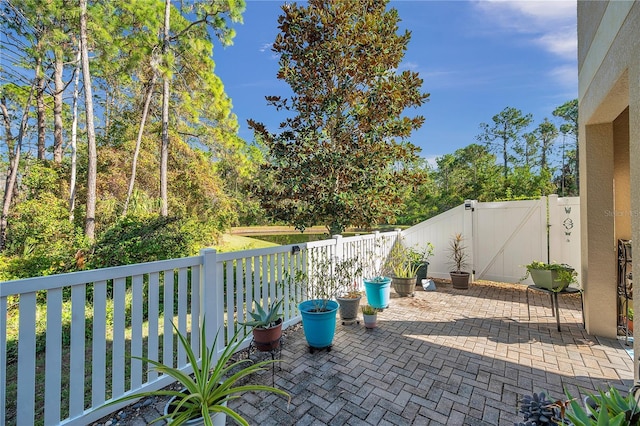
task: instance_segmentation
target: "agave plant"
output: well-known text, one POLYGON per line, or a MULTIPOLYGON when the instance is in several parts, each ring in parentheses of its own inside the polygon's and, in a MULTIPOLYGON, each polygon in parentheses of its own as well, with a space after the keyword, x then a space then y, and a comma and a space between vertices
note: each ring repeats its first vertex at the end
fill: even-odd
POLYGON ((214 363, 216 343, 219 336, 219 331, 211 347, 207 347, 205 326, 202 327, 200 339, 201 345, 200 360, 196 355, 186 337, 179 332, 176 326, 172 323, 174 329, 193 369, 193 375, 187 374, 181 370, 143 357, 133 357, 151 364, 160 373, 174 378, 183 388, 182 390, 170 390, 164 389, 128 395, 109 404, 114 404, 118 402, 150 396, 168 396, 173 397, 167 409, 167 414, 152 421, 170 420, 172 425, 180 425, 190 420, 201 418, 205 425, 212 425, 211 414, 223 413, 234 419, 239 424, 248 426, 248 422, 238 413, 227 406, 227 402, 238 397, 243 392, 264 391, 271 392, 290 397, 288 393, 275 387, 255 384, 237 385, 238 381, 254 373, 265 370, 264 366, 280 360, 267 360, 255 363, 249 359, 241 359, 234 362, 230 360, 242 343, 239 330, 235 333, 218 360, 214 363))
POLYGON ((270 305, 269 304, 266 311, 257 301, 254 301, 255 307, 255 311, 248 314, 254 319, 252 320, 241 324, 248 326, 260 328, 269 328, 277 324, 278 320, 282 318, 282 314, 280 314, 280 310, 284 301, 282 298, 278 300, 274 300, 270 305))

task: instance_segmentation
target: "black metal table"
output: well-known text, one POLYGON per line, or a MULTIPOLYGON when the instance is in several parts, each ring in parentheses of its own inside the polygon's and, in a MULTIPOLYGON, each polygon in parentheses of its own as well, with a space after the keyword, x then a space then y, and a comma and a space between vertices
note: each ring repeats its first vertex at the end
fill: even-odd
MULTIPOLYGON (((526 290, 526 297, 528 312, 528 318, 530 322, 530 312, 529 291, 536 291, 544 293, 551 295, 550 296, 552 311, 556 318, 557 328, 558 331, 561 331, 559 310, 558 295, 567 294, 574 294, 579 293, 582 298, 581 289, 573 287, 567 287, 561 291, 555 291, 533 285, 529 285, 526 290)), ((584 312, 583 314, 583 324, 584 322, 584 312)))

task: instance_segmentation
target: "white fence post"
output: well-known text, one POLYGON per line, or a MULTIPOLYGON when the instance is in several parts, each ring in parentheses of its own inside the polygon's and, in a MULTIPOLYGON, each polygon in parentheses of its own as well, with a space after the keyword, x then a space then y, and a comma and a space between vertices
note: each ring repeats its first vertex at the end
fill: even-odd
POLYGON ((341 235, 333 235, 332 237, 335 241, 335 256, 333 262, 335 262, 337 258, 338 259, 342 259, 344 253, 343 240, 343 236, 341 235))
POLYGON ((549 264, 550 260, 550 248, 549 231, 550 219, 549 215, 550 207, 549 200, 547 196, 541 196, 540 199, 541 207, 539 211, 540 215, 540 223, 546 223, 546 228, 540 231, 543 233, 541 241, 546 242, 546 247, 543 248, 544 254, 546 255, 546 259, 542 259, 549 264))
MULTIPOLYGON (((202 258, 202 269, 200 275, 200 310, 199 327, 206 327, 206 342, 200 342, 205 345, 214 340, 219 327, 216 310, 217 300, 216 290, 217 272, 217 259, 216 250, 208 248, 200 251, 202 258)), ((219 341, 218 348, 221 348, 219 341)))
POLYGON ((547 233, 548 237, 548 262, 564 263, 562 259, 562 235, 560 232, 560 217, 558 209, 558 194, 552 194, 547 197, 548 225, 547 233))
POLYGON ((474 254, 476 246, 476 241, 474 229, 474 214, 476 206, 476 200, 465 200, 464 204, 463 225, 462 235, 465 241, 464 243, 468 256, 467 262, 471 267, 471 281, 475 281, 476 265, 474 259, 474 254))

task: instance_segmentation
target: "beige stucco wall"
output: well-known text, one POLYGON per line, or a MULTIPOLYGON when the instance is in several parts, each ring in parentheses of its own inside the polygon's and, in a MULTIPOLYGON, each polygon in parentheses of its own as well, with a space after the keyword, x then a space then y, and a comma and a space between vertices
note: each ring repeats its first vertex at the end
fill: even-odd
POLYGON ((579 45, 578 54, 578 66, 581 67, 591 44, 607 7, 608 1, 586 1, 579 5, 577 13, 578 13, 578 20, 582 22, 580 36, 578 40, 579 45))
POLYGON ((614 239, 632 239, 632 228, 631 230, 632 217, 630 193, 630 169, 629 146, 629 110, 627 107, 623 113, 614 120, 613 125, 614 159, 614 213, 614 239))
MULTIPOLYGON (((640 64, 640 2, 626 1, 578 1, 579 125, 580 165, 581 192, 582 276, 584 289, 586 326, 589 333, 611 337, 617 335, 617 238, 630 238, 640 243, 640 216, 633 213, 640 211, 640 64)), ((636 340, 636 353, 640 353, 640 342, 636 340)), ((640 300, 636 300, 636 308, 640 307, 640 300)))

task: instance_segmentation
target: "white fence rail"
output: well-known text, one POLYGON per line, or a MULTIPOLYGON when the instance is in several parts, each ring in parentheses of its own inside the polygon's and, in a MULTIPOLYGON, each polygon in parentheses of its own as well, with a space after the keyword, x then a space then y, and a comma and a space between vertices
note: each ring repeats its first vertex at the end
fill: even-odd
MULTIPOLYGON (((538 200, 483 203, 471 199, 459 206, 401 232, 405 244, 423 246, 429 241, 435 246, 434 255, 430 260, 428 271, 429 276, 440 278, 449 278, 450 265, 448 250, 452 236, 462 232, 468 255, 468 271, 474 273, 474 278, 508 282, 518 282, 525 274, 526 270, 524 266, 534 260, 569 264, 577 271, 581 271, 580 244, 580 205, 578 197, 559 198, 556 194, 538 200)), ((531 283, 529 277, 524 283, 531 283)))
MULTIPOLYGON (((237 329, 241 329, 245 348, 250 342, 249 329, 238 324, 246 321, 254 300, 264 304, 276 298, 284 298, 284 328, 300 320, 297 304, 302 300, 304 290, 295 279, 298 271, 307 272, 310 259, 320 256, 346 258, 356 256, 381 265, 399 234, 392 232, 344 238, 338 236, 330 240, 240 252, 218 253, 214 250, 203 250, 199 256, 0 283, 0 425, 85 425, 127 405, 103 405, 128 393, 159 389, 171 383, 170 377, 158 374, 146 364, 131 356, 141 356, 189 370, 185 354, 179 347, 171 322, 183 333, 189 334, 192 346, 197 349, 199 345, 200 328, 206 322, 209 345, 220 332, 217 351, 219 355, 237 329)), ((373 273, 370 265, 363 274, 373 273)))

